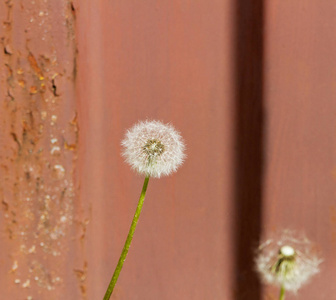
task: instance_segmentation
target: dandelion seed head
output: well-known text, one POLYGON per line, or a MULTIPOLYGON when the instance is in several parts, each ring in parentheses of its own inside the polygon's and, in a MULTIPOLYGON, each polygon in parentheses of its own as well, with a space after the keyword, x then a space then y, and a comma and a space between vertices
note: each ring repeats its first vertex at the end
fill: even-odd
POLYGON ((130 129, 128 130, 124 139, 122 142, 123 150, 122 154, 125 158, 127 163, 135 170, 139 173, 144 175, 158 178, 162 176, 168 175, 176 171, 183 162, 185 158, 184 149, 185 151, 185 146, 181 136, 171 125, 162 123, 158 121, 144 121, 136 124, 130 129))
POLYGON ((288 231, 284 231, 281 235, 279 239, 270 239, 260 245, 255 261, 256 265, 256 269, 264 282, 270 284, 281 287, 282 286, 288 291, 296 292, 301 286, 309 281, 311 277, 319 272, 319 266, 322 261, 314 250, 313 246, 309 240, 305 238, 296 238, 293 232, 288 231))

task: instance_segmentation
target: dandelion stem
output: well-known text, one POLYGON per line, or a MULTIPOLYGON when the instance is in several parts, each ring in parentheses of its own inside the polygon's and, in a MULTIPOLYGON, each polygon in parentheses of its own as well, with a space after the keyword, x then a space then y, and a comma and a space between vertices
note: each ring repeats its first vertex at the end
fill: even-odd
POLYGON ((281 287, 279 298, 279 300, 284 300, 285 298, 285 289, 283 285, 281 287))
POLYGON ((149 176, 147 176, 144 181, 143 187, 141 193, 136 211, 134 215, 132 223, 123 249, 117 265, 104 297, 103 300, 109 300, 112 294, 112 293, 117 281, 127 255, 133 236, 142 208, 144 201, 148 184, 149 180, 149 176))

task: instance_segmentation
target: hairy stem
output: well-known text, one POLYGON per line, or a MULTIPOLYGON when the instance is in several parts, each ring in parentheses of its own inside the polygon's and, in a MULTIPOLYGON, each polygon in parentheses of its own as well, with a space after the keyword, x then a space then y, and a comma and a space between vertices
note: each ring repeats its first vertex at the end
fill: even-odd
POLYGON ((141 212, 145 197, 148 184, 149 180, 149 176, 147 176, 144 181, 143 187, 141 193, 136 211, 134 215, 132 223, 123 249, 117 265, 104 297, 103 300, 109 300, 112 294, 112 293, 117 281, 125 260, 133 237, 138 220, 141 212))

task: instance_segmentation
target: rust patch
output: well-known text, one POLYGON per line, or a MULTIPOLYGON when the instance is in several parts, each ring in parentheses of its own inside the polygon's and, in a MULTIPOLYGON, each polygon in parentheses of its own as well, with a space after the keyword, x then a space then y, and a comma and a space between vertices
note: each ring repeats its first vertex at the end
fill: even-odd
POLYGON ((44 76, 40 67, 39 67, 37 62, 35 58, 32 53, 29 53, 28 56, 28 60, 32 69, 33 69, 35 73, 39 79, 39 80, 43 80, 44 78, 44 76))
POLYGON ((76 274, 77 279, 78 279, 81 292, 83 298, 85 298, 87 294, 87 288, 85 282, 86 282, 88 267, 87 262, 85 261, 82 269, 74 269, 74 273, 76 274))
MULTIPOLYGON (((2 225, 6 230, 6 240, 2 240, 7 247, 3 257, 6 261, 10 253, 11 261, 1 277, 9 280, 8 288, 12 298, 29 299, 59 299, 60 295, 64 295, 66 271, 66 256, 77 247, 73 240, 81 241, 83 234, 77 240, 73 222, 76 218, 76 208, 77 190, 74 181, 78 144, 78 130, 75 96, 75 81, 74 72, 77 52, 75 38, 75 10, 71 1, 56 1, 31 1, 17 5, 10 1, 3 2, 8 11, 2 16, 4 25, 0 32, 0 39, 3 50, 0 54, 2 64, 0 90, 4 100, 1 105, 0 110, 2 131, 0 135, 0 176, 5 179, 0 183, 0 195, 3 216, 2 225)), ((75 295, 85 296, 83 279, 77 293, 71 298, 79 298, 75 295)), ((87 270, 86 262, 83 271, 87 270)))

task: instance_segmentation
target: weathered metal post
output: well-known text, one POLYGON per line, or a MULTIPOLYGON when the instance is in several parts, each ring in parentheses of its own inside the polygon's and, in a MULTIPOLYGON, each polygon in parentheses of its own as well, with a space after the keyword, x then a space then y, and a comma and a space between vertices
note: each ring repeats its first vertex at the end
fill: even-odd
POLYGON ((86 264, 79 250, 81 233, 85 226, 81 220, 75 175, 79 129, 78 123, 75 92, 76 84, 76 58, 77 54, 75 32, 76 11, 73 2, 68 0, 56 1, 15 1, 7 0, 0 3, 0 38, 2 51, 0 51, 0 170, 0 198, 1 204, 0 225, 7 233, 0 236, 1 249, 0 256, 0 285, 2 293, 1 299, 59 299, 66 294, 69 299, 80 299, 85 293, 86 264))

